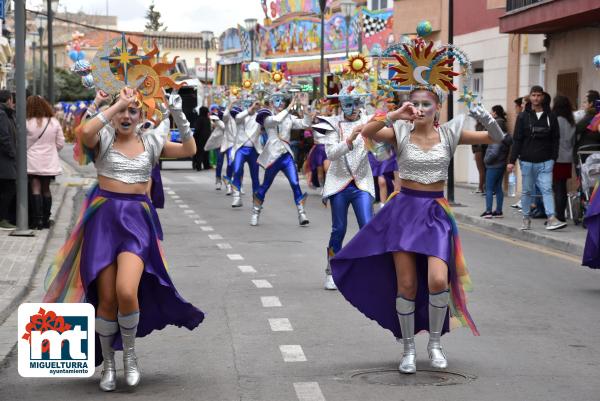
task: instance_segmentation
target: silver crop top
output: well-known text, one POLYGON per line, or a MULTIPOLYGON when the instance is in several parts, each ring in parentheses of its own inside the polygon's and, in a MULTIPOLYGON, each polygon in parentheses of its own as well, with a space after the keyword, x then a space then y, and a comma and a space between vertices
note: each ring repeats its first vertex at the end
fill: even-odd
POLYGON ((412 123, 405 122, 400 120, 395 122, 393 127, 396 136, 397 150, 397 162, 399 169, 399 175, 401 179, 409 180, 424 184, 430 184, 447 180, 449 163, 459 143, 466 116, 461 115, 439 127, 440 141, 430 149, 426 151, 422 149, 417 145, 410 142, 410 137, 413 127, 412 123))
POLYGON ((99 134, 100 138, 98 146, 98 154, 96 158, 95 163, 98 175, 117 180, 128 184, 148 182, 150 178, 153 166, 158 163, 161 152, 164 145, 164 138, 153 130, 141 134, 141 139, 144 147, 144 151, 135 157, 130 158, 113 148, 115 134, 113 127, 104 127, 99 134))

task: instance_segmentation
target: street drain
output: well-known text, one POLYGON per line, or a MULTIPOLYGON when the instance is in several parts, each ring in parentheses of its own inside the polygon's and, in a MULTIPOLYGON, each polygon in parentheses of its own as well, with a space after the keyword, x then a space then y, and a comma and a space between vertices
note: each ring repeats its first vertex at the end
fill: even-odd
POLYGON ((467 383, 475 379, 475 377, 458 372, 427 370, 418 370, 416 374, 402 374, 396 369, 391 369, 381 368, 354 372, 349 376, 353 380, 358 380, 373 384, 396 386, 441 386, 463 384, 467 383))

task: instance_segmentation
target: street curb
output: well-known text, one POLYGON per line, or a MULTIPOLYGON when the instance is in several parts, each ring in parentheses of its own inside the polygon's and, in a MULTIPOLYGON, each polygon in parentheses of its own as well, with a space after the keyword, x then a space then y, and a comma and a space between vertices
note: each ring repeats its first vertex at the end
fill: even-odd
MULTIPOLYGON (((492 219, 484 219, 457 212, 455 207, 454 212, 458 222, 478 227, 495 233, 502 234, 516 240, 521 240, 550 248, 579 257, 583 254, 584 246, 578 243, 573 242, 557 238, 552 238, 541 234, 533 230, 523 231, 518 228, 497 222, 492 219)), ((553 232, 560 236, 560 229, 553 232)))

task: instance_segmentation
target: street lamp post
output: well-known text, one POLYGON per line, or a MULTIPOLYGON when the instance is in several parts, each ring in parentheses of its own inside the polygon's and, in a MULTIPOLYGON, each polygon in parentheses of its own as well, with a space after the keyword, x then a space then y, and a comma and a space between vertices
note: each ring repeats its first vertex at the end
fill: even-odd
POLYGON ((325 77, 324 48, 324 16, 327 3, 327 0, 319 0, 320 12, 321 23, 320 42, 320 70, 319 93, 322 99, 325 95, 325 90, 324 81, 325 77))
POLYGON ((251 62, 255 61, 254 60, 254 44, 255 34, 257 23, 257 19, 251 18, 247 19, 245 19, 245 27, 246 29, 249 33, 250 38, 251 56, 251 62))
POLYGON ((32 95, 37 95, 37 83, 36 74, 36 51, 37 45, 35 41, 32 41, 32 95))
POLYGON ((38 29, 37 27, 39 38, 40 38, 39 43, 40 43, 39 47, 40 53, 40 78, 39 95, 43 97, 44 95, 44 74, 43 51, 43 43, 44 25, 44 21, 41 16, 38 19, 38 29))
POLYGON ((25 0, 15 0, 15 57, 14 61, 15 69, 16 93, 16 123, 17 128, 16 147, 17 153, 16 158, 17 166, 17 175, 16 179, 17 191, 17 205, 16 210, 17 228, 10 234, 16 236, 34 236, 33 231, 28 229, 28 200, 27 177, 27 149, 26 108, 25 67, 25 0))
POLYGON ((201 34, 205 50, 205 83, 208 83, 208 51, 211 46, 212 41, 214 37, 214 35, 212 31, 202 31, 201 34))
POLYGON ((354 13, 356 6, 353 0, 341 0, 340 4, 341 12, 345 19, 346 27, 346 59, 349 55, 349 51, 350 25, 352 16, 354 13))
POLYGON ((55 96, 54 95, 54 59, 53 36, 53 24, 54 14, 58 7, 59 0, 47 0, 47 14, 48 22, 47 24, 48 42, 48 100, 50 104, 54 105, 55 96))

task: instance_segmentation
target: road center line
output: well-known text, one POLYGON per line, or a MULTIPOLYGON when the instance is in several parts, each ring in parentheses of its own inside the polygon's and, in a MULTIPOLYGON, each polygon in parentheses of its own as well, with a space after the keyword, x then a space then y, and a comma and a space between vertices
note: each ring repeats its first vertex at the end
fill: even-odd
POLYGON ((321 391, 319 384, 316 382, 298 382, 293 384, 297 396, 299 401, 325 401, 325 398, 321 391))
POLYGON ((183 209, 189 209, 189 206, 186 204, 179 204, 179 207, 183 209))
POLYGON ((218 248, 223 250, 226 249, 232 249, 232 248, 231 244, 227 243, 218 243, 217 246, 218 248))
POLYGON ((200 227, 202 231, 208 232, 210 231, 214 231, 213 227, 209 226, 204 226, 200 227))
POLYGON ((244 259, 241 255, 237 254, 228 254, 227 257, 231 260, 233 261, 238 260, 244 260, 244 259))
POLYGON ((269 323, 272 331, 276 332, 279 331, 293 331, 293 328, 288 318, 269 318, 269 323))
MULTIPOLYGON (((223 237, 219 234, 210 234, 208 235, 209 239, 214 240, 223 240, 223 237)), ((201 221, 197 221, 197 224, 201 224, 201 221)))
POLYGON ((246 265, 241 265, 237 268, 243 273, 256 273, 256 271, 252 266, 246 265))
POLYGON ((262 280, 252 280, 252 281, 256 288, 273 288, 272 284, 269 281, 260 279, 262 280))
POLYGON ((194 214, 195 212, 193 210, 189 209, 185 209, 183 212, 185 213, 183 214, 194 214))
POLYGON ((261 298, 261 302, 263 306, 263 307, 267 308, 268 307, 282 307, 282 303, 281 302, 277 296, 262 296, 261 298))
POLYGON ((185 202, 183 200, 179 199, 175 199, 174 202, 179 204, 185 202))
POLYGON ((302 362, 307 361, 306 357, 300 345, 280 345, 279 348, 283 358, 284 362, 302 362))

